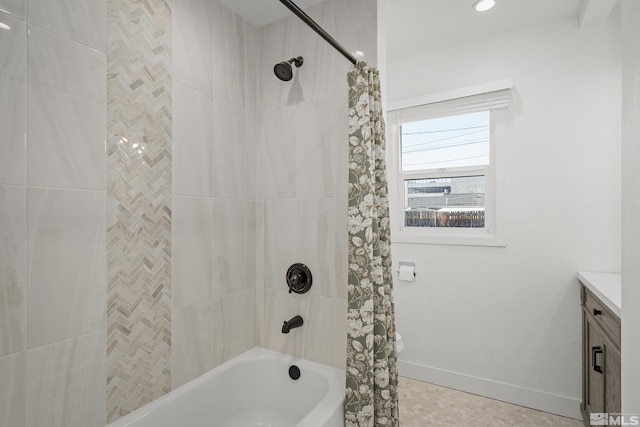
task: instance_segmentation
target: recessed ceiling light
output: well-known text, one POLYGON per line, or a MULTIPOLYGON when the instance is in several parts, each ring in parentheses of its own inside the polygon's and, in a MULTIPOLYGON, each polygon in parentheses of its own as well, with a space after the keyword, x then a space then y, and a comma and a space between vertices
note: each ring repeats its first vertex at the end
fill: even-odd
POLYGON ((476 11, 479 12, 483 12, 488 10, 494 7, 495 5, 495 0, 478 0, 473 4, 472 8, 476 11))
POLYGON ((5 30, 11 30, 11 27, 8 25, 2 22, 0 22, 0 29, 5 30))

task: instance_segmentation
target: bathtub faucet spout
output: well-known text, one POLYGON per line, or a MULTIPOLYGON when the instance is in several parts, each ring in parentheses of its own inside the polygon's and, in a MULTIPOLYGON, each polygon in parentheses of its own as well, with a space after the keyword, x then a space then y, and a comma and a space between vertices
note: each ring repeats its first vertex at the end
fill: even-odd
POLYGON ((289 333, 291 329, 297 328, 302 326, 303 324, 303 320, 301 316, 297 315, 288 321, 285 321, 282 327, 282 333, 289 333))

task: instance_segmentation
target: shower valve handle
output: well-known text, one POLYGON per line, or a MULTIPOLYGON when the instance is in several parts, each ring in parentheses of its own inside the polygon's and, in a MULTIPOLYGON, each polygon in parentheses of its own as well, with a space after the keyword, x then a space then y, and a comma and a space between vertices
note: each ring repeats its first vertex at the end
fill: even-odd
POLYGON ((286 274, 286 282, 289 289, 289 293, 299 293, 299 294, 307 292, 310 288, 312 284, 312 277, 311 272, 307 266, 300 263, 296 263, 291 266, 288 270, 286 274))
POLYGON ((291 276, 289 280, 291 285, 294 286, 300 283, 301 281, 301 279, 300 274, 295 274, 291 276))
POLYGON ((304 279, 300 273, 296 273, 288 277, 289 294, 290 293, 291 293, 301 285, 304 281, 304 279))

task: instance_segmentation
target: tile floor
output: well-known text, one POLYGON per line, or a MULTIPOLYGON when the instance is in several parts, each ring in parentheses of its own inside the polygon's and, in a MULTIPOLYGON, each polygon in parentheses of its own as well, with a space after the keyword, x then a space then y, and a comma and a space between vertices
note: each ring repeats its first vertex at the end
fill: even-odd
POLYGON ((534 427, 579 427, 583 425, 581 421, 563 417, 455 390, 407 378, 399 377, 399 399, 400 423, 401 427, 430 427, 434 426, 487 427, 503 426, 534 427))

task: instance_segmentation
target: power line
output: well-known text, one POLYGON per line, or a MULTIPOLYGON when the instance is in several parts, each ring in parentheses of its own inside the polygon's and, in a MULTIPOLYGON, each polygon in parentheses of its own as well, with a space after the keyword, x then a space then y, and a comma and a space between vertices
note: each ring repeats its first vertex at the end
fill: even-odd
POLYGON ((464 130, 474 129, 481 128, 487 128, 490 126, 486 125, 485 125, 480 126, 468 127, 463 128, 449 129, 431 131, 409 132, 403 132, 402 135, 408 135, 427 134, 437 133, 450 132, 464 130))
POLYGON ((484 130, 480 130, 476 131, 470 132, 464 134, 448 137, 420 143, 414 144, 407 144, 408 149, 409 148, 413 148, 419 146, 426 145, 438 142, 455 139, 479 133, 484 132, 484 130))
MULTIPOLYGON (((453 147, 476 144, 485 142, 489 142, 489 139, 478 139, 476 140, 471 140, 463 142, 455 143, 443 144, 436 146, 432 147, 428 147, 416 149, 403 149, 402 152, 403 153, 425 152, 430 150, 434 150, 453 147)), ((415 146, 411 146, 410 148, 415 148, 415 146)))

